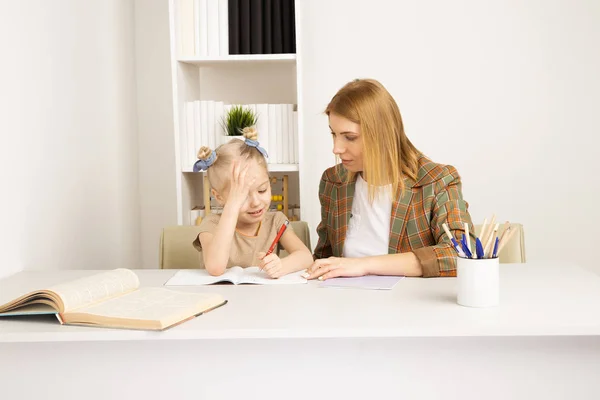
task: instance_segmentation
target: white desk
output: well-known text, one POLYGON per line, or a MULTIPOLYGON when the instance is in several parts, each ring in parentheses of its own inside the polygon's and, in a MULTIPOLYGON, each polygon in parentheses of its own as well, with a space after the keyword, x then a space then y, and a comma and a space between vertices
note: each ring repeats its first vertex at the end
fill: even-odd
MULTIPOLYGON (((230 301, 226 306, 164 332, 130 331, 60 326, 53 316, 18 319, 0 319, 0 398, 51 398, 72 399, 163 398, 183 399, 260 398, 361 398, 368 396, 437 399, 503 398, 600 399, 600 305, 600 277, 571 265, 501 265, 501 306, 490 309, 469 309, 455 303, 456 282, 453 278, 404 279, 391 291, 318 288, 318 283, 284 286, 209 286, 181 289, 220 292, 230 301)), ((23 272, 0 282, 0 304, 25 289, 33 289, 95 272, 88 270, 86 271, 23 272)), ((138 270, 142 286, 162 285, 174 271, 138 270)))

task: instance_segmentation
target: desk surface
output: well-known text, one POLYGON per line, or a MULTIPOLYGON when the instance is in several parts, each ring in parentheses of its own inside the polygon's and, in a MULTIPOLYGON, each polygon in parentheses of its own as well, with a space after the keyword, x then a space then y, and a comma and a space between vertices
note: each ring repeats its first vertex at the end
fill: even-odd
MULTIPOLYGON (((108 341, 119 340, 171 340, 279 338, 367 338, 392 337, 530 336, 559 336, 600 335, 600 277, 575 265, 529 264, 501 264, 500 307, 480 309, 459 306, 456 302, 456 280, 452 278, 406 278, 400 281, 393 290, 385 291, 349 289, 319 288, 317 280, 304 285, 242 286, 219 285, 176 288, 180 290, 222 293, 229 301, 228 305, 163 332, 120 330, 59 325, 54 316, 16 317, 0 318, 0 342, 108 341)), ((33 290, 94 273, 99 271, 68 270, 64 271, 34 271, 22 272, 0 281, 0 305, 26 290, 33 290)), ((162 286, 175 271, 170 270, 136 270, 142 286, 162 286)))

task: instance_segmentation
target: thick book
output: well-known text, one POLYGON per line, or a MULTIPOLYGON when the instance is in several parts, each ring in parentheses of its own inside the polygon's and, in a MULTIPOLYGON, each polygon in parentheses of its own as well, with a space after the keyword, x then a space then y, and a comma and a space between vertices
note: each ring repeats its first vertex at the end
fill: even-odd
POLYGON ((197 47, 195 41, 195 25, 196 27, 195 20, 194 6, 195 0, 180 0, 180 14, 179 18, 180 22, 179 53, 179 57, 192 57, 197 54, 197 47))
POLYGON ((239 4, 239 26, 240 54, 251 54, 251 21, 250 0, 238 0, 239 4))
POLYGON ((240 54, 240 12, 239 7, 238 0, 228 0, 228 40, 229 54, 240 54))
POLYGON ((285 53, 296 53, 295 44, 295 19, 294 0, 281 0, 282 26, 283 49, 282 52, 285 53))
POLYGON ((271 19, 271 28, 272 38, 271 36, 272 53, 278 54, 283 53, 283 29, 282 25, 283 21, 282 8, 282 0, 272 0, 271 19))
POLYGON ((208 54, 209 39, 208 22, 208 7, 207 0, 195 0, 195 15, 196 48, 196 56, 206 57, 208 54))
POLYGON ((298 284, 304 284, 308 281, 301 276, 302 271, 286 275, 279 278, 271 278, 257 266, 244 268, 235 266, 227 269, 221 276, 212 276, 205 270, 195 270, 187 269, 176 272, 165 284, 165 286, 184 286, 207 285, 219 283, 231 283, 236 285, 245 284, 265 285, 298 284))
POLYGON ((250 45, 251 54, 264 54, 263 47, 263 39, 262 35, 263 31, 263 18, 262 20, 263 12, 262 8, 263 6, 263 0, 250 0, 250 25, 251 41, 250 45))
POLYGON ((30 315, 37 314, 56 314, 60 324, 144 330, 163 330, 219 307, 227 302, 221 295, 212 293, 197 293, 176 291, 160 287, 139 287, 139 279, 133 271, 126 269, 116 269, 26 293, 0 306, 0 316, 30 315))
POLYGON ((271 155, 271 146, 269 140, 269 104, 256 104, 256 109, 257 117, 256 128, 258 132, 258 140, 261 146, 266 150, 268 156, 268 162, 270 163, 273 161, 270 159, 271 155))
POLYGON ((220 56, 220 46, 219 39, 220 41, 219 26, 219 0, 206 0, 207 24, 207 29, 206 29, 208 37, 207 44, 207 56, 220 56))
POLYGON ((262 35, 263 43, 263 54, 269 54, 273 53, 272 48, 272 5, 271 0, 263 0, 263 15, 262 19, 263 25, 263 31, 262 35))
POLYGON ((229 29, 228 4, 228 0, 218 0, 218 14, 219 22, 218 20, 219 36, 219 55, 225 56, 229 54, 229 29))

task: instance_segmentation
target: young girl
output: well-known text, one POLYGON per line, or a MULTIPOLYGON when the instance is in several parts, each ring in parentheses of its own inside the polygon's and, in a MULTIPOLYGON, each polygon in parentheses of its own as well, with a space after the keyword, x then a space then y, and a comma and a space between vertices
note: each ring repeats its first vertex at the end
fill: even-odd
POLYGON ((286 229, 279 242, 289 255, 281 260, 275 252, 265 256, 282 225, 288 220, 282 212, 268 212, 271 199, 270 179, 265 158, 267 153, 258 145, 256 130, 245 128, 244 133, 244 141, 236 139, 220 146, 214 152, 204 145, 199 151, 194 171, 206 170, 211 187, 211 192, 213 196, 223 208, 222 215, 210 214, 201 221, 199 234, 193 244, 196 249, 202 252, 205 268, 210 274, 215 276, 223 274, 227 268, 234 266, 259 266, 270 277, 277 278, 289 273, 305 269, 312 264, 313 260, 311 252, 291 229, 286 229))

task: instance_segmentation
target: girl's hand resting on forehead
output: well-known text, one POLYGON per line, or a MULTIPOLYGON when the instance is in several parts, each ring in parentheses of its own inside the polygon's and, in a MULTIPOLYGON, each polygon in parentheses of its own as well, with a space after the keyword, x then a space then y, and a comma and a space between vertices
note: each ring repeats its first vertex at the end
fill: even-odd
POLYGON ((247 178, 247 172, 250 166, 246 163, 243 164, 238 161, 233 161, 229 192, 227 198, 227 203, 239 208, 243 206, 248 197, 250 189, 255 182, 256 178, 255 177, 247 178))

